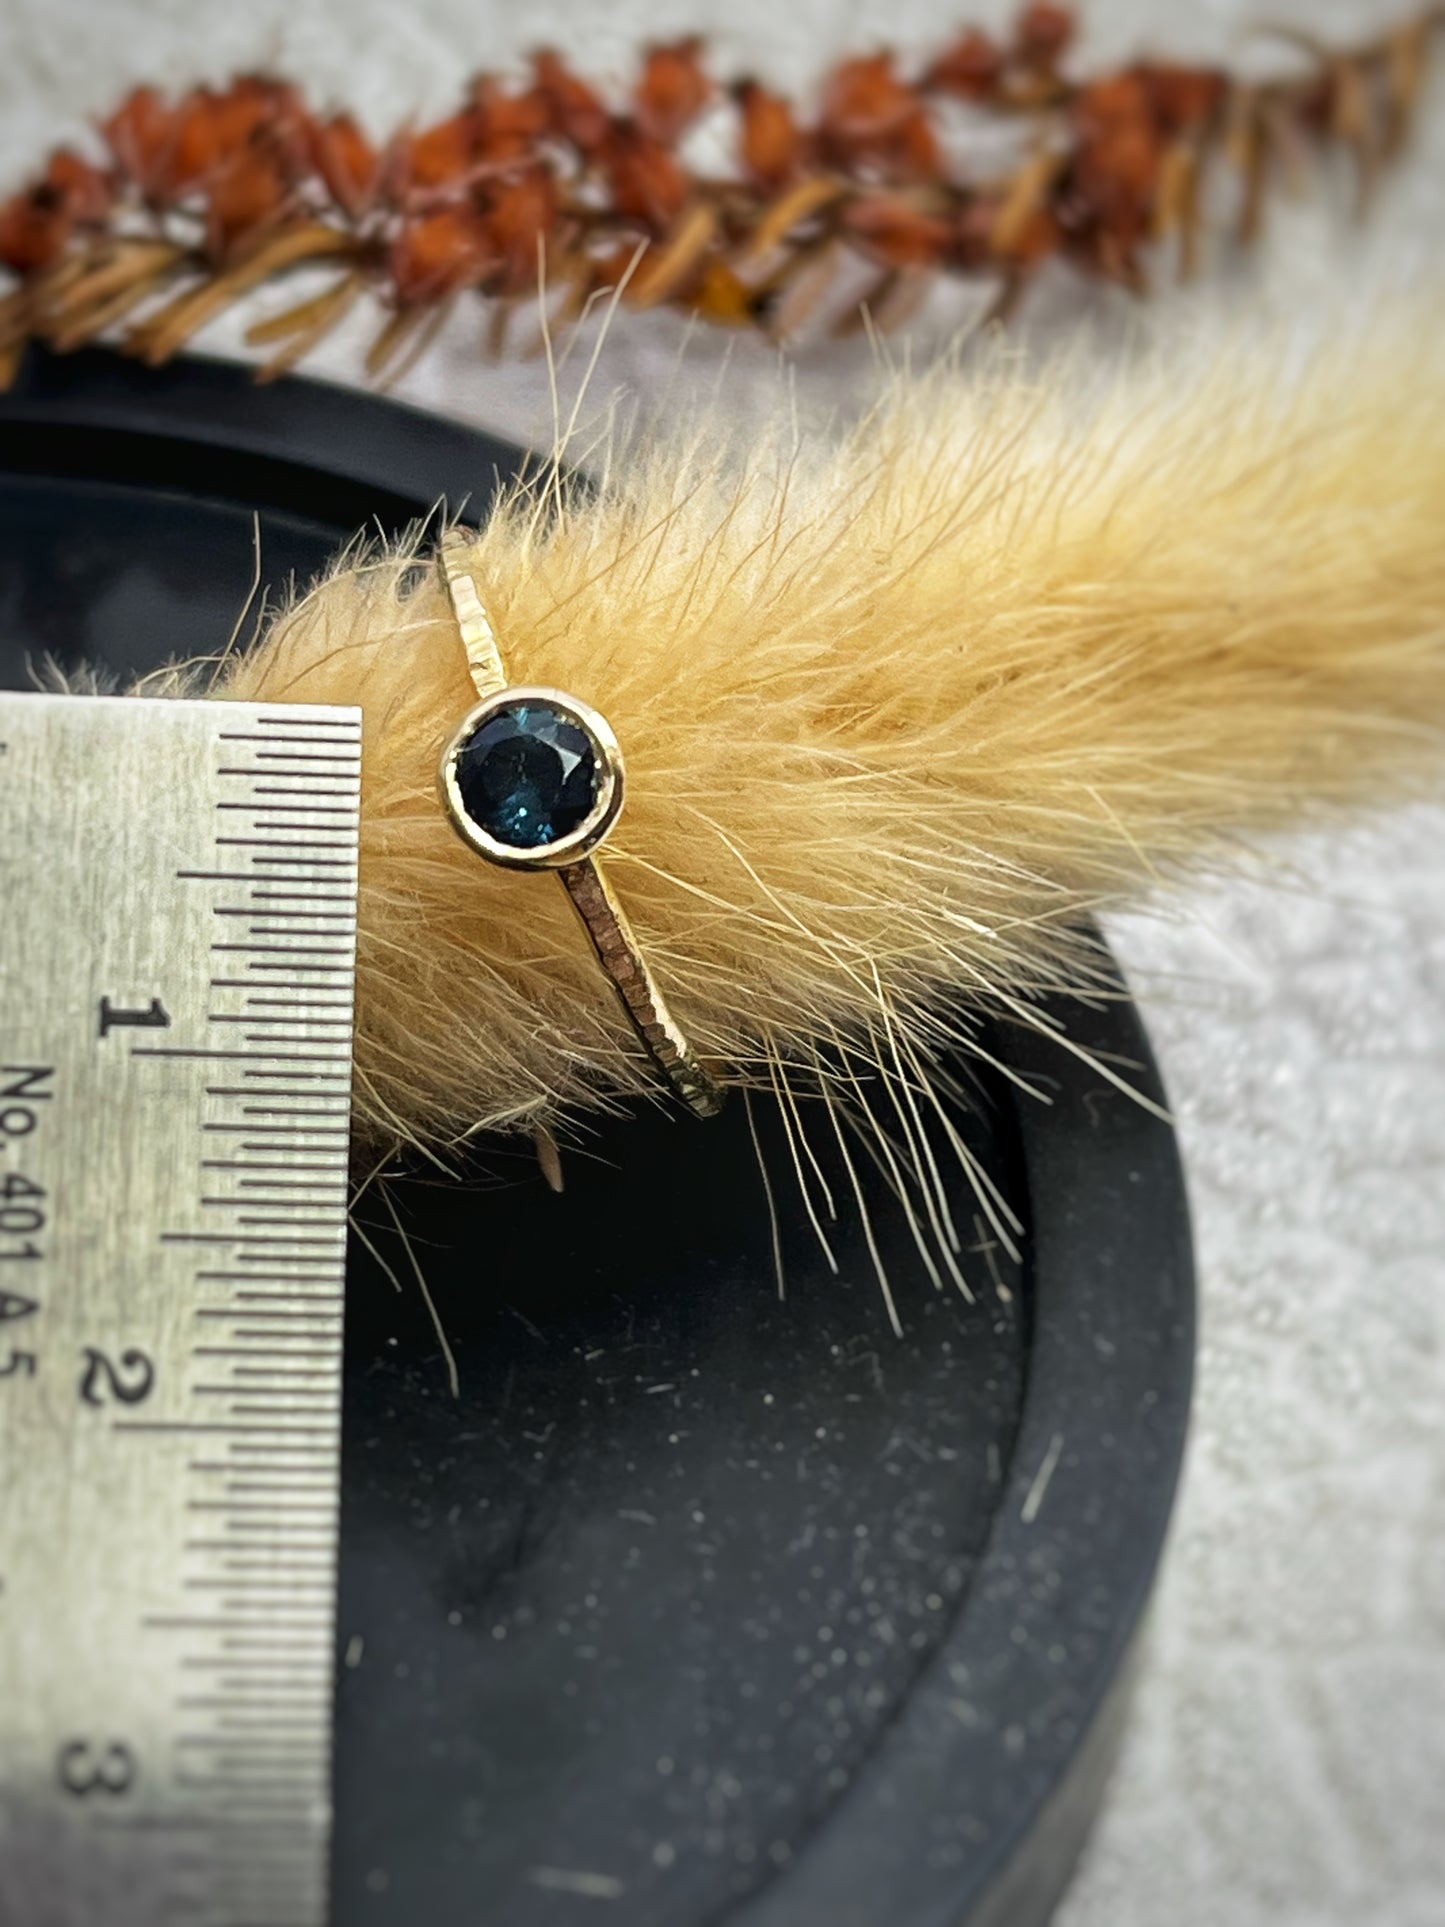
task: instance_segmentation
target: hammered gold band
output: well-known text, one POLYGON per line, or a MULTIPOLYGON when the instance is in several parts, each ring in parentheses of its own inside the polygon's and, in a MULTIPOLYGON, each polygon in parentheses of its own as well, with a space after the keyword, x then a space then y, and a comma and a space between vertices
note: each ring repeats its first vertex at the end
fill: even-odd
POLYGON ((642 1044, 677 1094, 699 1116, 715 1115, 723 1103, 724 1089, 691 1051, 651 975, 628 920, 592 853, 609 831, 621 807, 624 773, 621 752, 605 720, 587 705, 554 689, 508 685, 496 635, 467 563, 468 545, 464 536, 446 536, 438 551, 439 568, 479 700, 457 728, 442 758, 441 791, 458 833, 485 858, 508 867, 555 870, 580 918, 594 950, 642 1044), (582 798, 559 796, 561 831, 543 811, 527 777, 527 751, 537 741, 546 743, 547 768, 572 779, 582 798), (495 778, 485 794, 496 808, 490 815, 468 805, 479 778, 464 762, 486 731, 498 739, 491 756, 514 778, 512 793, 497 798, 495 778), (590 789, 580 779, 595 773, 590 789))

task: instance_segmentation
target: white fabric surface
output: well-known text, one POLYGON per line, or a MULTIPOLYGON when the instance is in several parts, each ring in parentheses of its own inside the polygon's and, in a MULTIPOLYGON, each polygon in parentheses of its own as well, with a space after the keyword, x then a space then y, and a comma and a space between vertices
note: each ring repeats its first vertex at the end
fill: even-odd
MULTIPOLYGON (((1445 811, 1427 808, 1274 852, 1274 874, 1185 896, 1167 924, 1121 919, 1112 934, 1141 991, 1179 1118, 1196 1219, 1203 1311, 1200 1385, 1191 1460, 1132 1733, 1110 1805, 1060 1927, 1438 1927, 1445 1923, 1445 811)), ((478 0, 251 0, 243 7, 178 0, 8 0, 0 20, 0 179, 11 179, 136 79, 179 84, 266 64, 308 79, 319 97, 358 107, 377 129, 449 107, 474 66, 507 64, 541 41, 564 46, 587 74, 625 73, 641 40, 696 28, 711 33, 720 67, 805 85, 833 53, 890 38, 908 50, 934 46, 963 18, 996 25, 1013 10, 995 0, 891 0, 886 23, 856 0, 617 0, 609 9, 478 0)), ((1319 197, 1275 219, 1266 268, 1249 271, 1249 302, 1308 311, 1442 265, 1445 96, 1436 89, 1422 146, 1359 236, 1319 197)), ((1264 55, 1246 30, 1285 18, 1345 38, 1408 11, 1357 0, 1091 1, 1083 54, 1264 55)), ((405 384, 408 397, 508 432, 545 439, 549 425, 541 369, 481 362, 474 321, 458 327, 405 384)), ((672 365, 678 329, 664 317, 620 328, 599 363, 598 396, 620 383, 648 393, 672 365)), ((799 372, 806 394, 848 408, 862 361, 857 348, 816 354, 799 372)), ((725 372, 738 409, 766 406, 776 392, 768 352, 743 342, 725 372)), ((723 351, 709 338, 691 347, 680 379, 713 380, 723 351)), ((356 330, 313 366, 357 380, 356 330)), ((1119 302, 1094 301, 1107 323, 1119 302)), ((202 345, 235 342, 234 326, 202 345)))

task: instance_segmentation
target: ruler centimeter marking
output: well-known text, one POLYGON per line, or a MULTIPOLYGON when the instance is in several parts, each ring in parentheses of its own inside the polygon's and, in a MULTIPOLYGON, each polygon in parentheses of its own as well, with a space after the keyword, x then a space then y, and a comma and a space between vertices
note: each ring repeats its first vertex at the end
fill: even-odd
POLYGON ((0 694, 0 1927, 324 1927, 327 1911, 342 1333, 361 728, 359 711, 299 706, 0 694))

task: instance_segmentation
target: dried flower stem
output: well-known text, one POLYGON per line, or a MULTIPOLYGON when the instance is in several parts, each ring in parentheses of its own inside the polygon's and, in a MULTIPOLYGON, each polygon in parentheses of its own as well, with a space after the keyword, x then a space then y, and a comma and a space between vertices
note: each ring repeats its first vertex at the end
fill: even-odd
POLYGON ((1066 7, 1031 4, 1005 42, 968 30, 911 79, 888 52, 843 60, 826 77, 811 116, 753 79, 718 88, 694 38, 650 47, 627 99, 614 107, 551 51, 537 53, 525 88, 481 73, 452 117, 375 146, 349 114, 317 115, 294 83, 253 75, 169 101, 151 88, 135 89, 101 125, 103 160, 60 147, 40 175, 0 208, 0 263, 16 284, 0 301, 0 379, 34 338, 68 350, 117 329, 126 350, 160 363, 239 299, 304 267, 333 274, 320 290, 250 329, 251 343, 274 349, 266 374, 295 365, 368 291, 388 311, 367 363, 378 374, 420 350, 459 295, 474 292, 497 303, 491 342, 500 348, 512 307, 544 284, 557 295, 554 325, 579 315, 594 292, 615 286, 643 243, 648 249, 625 292, 631 307, 667 307, 785 338, 823 310, 835 333, 849 332, 865 310, 881 329, 899 325, 938 274, 985 279, 997 314, 1012 313, 1038 267, 1051 259, 1144 293, 1151 253, 1169 246, 1182 276, 1197 270, 1212 177, 1233 177, 1232 209, 1215 223, 1240 243, 1258 239, 1270 186, 1309 155, 1337 150, 1351 157, 1362 202, 1407 138, 1440 9, 1348 50, 1293 36, 1304 60, 1299 76, 1259 86, 1214 69, 1143 62, 1082 82, 1062 71, 1074 24, 1066 7), (944 152, 948 118, 960 110, 1017 127, 1019 158, 1010 170, 974 173, 944 152), (727 102, 734 117, 732 171, 706 177, 687 166, 680 144, 702 114, 727 102))

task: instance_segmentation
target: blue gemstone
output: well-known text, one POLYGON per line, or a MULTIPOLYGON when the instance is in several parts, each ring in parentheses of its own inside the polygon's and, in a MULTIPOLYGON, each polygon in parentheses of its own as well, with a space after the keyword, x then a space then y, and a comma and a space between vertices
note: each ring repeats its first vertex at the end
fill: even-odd
POLYGON ((577 828, 593 813, 598 797, 601 773, 593 740, 569 715, 549 704, 533 701, 509 705, 492 713, 472 735, 456 757, 456 785, 469 818, 497 842, 519 849, 539 848, 554 843, 577 828))

